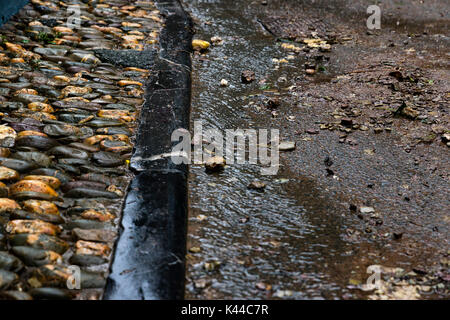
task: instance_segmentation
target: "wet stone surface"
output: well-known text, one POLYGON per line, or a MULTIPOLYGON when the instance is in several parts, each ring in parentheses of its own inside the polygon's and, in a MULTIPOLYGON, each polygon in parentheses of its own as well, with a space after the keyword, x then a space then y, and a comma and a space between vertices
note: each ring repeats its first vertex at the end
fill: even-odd
POLYGON ((158 50, 158 37, 162 22, 158 11, 152 1, 113 0, 109 1, 32 1, 0 29, 0 299, 28 300, 33 299, 101 299, 120 219, 122 203, 132 174, 128 169, 139 112, 144 100, 143 86, 150 73, 152 58, 158 50), (67 283, 71 281, 72 269, 74 265, 81 269, 81 289, 69 290, 67 283), (74 11, 68 10, 69 3, 79 5, 81 20, 79 26, 68 25, 67 21, 74 11), (135 64, 148 59, 140 68, 119 62, 116 57, 133 56, 135 64))

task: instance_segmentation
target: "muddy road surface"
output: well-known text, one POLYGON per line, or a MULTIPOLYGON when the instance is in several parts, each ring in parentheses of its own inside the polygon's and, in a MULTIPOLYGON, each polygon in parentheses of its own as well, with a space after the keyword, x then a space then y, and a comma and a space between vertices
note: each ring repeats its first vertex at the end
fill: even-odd
POLYGON ((397 6, 390 1, 380 4, 382 12, 381 30, 369 30, 366 25, 368 1, 265 1, 185 0, 184 5, 196 21, 196 38, 212 42, 207 52, 197 52, 193 58, 192 129, 195 121, 201 121, 203 129, 279 129, 281 141, 295 143, 295 150, 280 151, 280 166, 276 175, 261 175, 261 165, 241 164, 227 165, 221 173, 208 173, 202 164, 191 164, 186 298, 197 299, 431 299, 449 297, 449 175, 449 6, 447 1, 433 1, 425 6, 416 0, 397 6), (373 266, 379 266, 380 274, 376 289, 366 285, 373 266), (248 84, 242 83, 241 74, 245 69, 255 73, 255 80, 248 84), (258 191, 247 187, 255 181, 266 185, 258 191))

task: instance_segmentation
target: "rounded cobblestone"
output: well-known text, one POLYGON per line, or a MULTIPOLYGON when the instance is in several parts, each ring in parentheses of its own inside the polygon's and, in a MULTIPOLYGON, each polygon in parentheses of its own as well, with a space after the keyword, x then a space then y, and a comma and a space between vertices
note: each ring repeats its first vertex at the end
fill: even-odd
POLYGON ((0 29, 0 298, 15 300, 100 298, 105 284, 108 268, 117 235, 122 203, 131 174, 127 166, 133 147, 133 140, 140 109, 144 101, 143 86, 151 71, 135 67, 121 68, 102 61, 95 53, 96 49, 139 50, 157 47, 162 21, 152 1, 139 1, 130 6, 127 0, 77 2, 81 16, 81 27, 68 26, 67 20, 71 14, 64 2, 53 0, 33 0, 0 29), (69 290, 67 282, 71 274, 70 265, 81 267, 81 290, 69 290))

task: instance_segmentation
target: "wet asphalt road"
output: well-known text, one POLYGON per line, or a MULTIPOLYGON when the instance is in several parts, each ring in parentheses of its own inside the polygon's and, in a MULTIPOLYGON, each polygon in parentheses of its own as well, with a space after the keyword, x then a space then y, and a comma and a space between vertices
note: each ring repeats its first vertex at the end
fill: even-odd
MULTIPOLYGON (((394 198, 392 188, 401 181, 410 181, 407 155, 393 143, 390 137, 382 135, 375 139, 372 134, 356 133, 344 145, 330 131, 318 135, 298 134, 316 128, 328 111, 320 104, 313 110, 315 92, 307 85, 317 83, 317 87, 335 90, 328 82, 336 76, 357 68, 351 58, 355 52, 364 54, 372 51, 366 47, 349 48, 344 45, 338 46, 329 63, 323 62, 327 71, 312 78, 305 77, 304 70, 315 54, 289 56, 257 20, 260 3, 236 0, 231 7, 226 1, 184 1, 197 23, 197 38, 208 40, 214 36, 221 36, 223 45, 213 46, 204 56, 194 56, 192 121, 201 120, 204 128, 230 129, 265 128, 280 128, 281 140, 296 141, 298 150, 281 154, 281 166, 277 176, 260 176, 259 166, 245 165, 230 165, 221 173, 208 175, 200 165, 191 165, 190 190, 190 223, 188 235, 188 265, 186 298, 199 299, 246 298, 335 299, 366 298, 368 294, 355 289, 355 285, 364 284, 369 275, 365 272, 368 266, 378 264, 410 270, 417 266, 431 265, 448 247, 438 245, 442 240, 445 244, 445 223, 440 234, 430 234, 426 228, 410 228, 412 235, 399 242, 392 240, 393 233, 408 229, 401 209, 392 213, 393 223, 385 217, 386 205, 403 202, 394 198), (372 218, 362 220, 348 208, 352 204, 359 206, 375 206, 377 211, 372 218), (240 73, 248 69, 256 72, 256 81, 249 85, 241 84, 240 73), (279 97, 283 103, 275 113, 265 107, 265 100, 279 97), (246 189, 248 184, 255 180, 267 183, 264 193, 246 189), (381 153, 380 157, 365 159, 364 153, 372 148, 381 153), (329 156, 334 162, 333 173, 328 175, 324 161, 329 156), (383 210, 386 227, 380 221, 378 210, 383 210), (220 87, 221 78, 230 82, 228 87, 220 87), (360 141, 361 147, 352 146, 351 141, 360 141), (285 64, 272 60, 289 58, 285 64), (434 240, 420 243, 420 237, 434 240), (373 194, 368 185, 377 185, 373 194), (298 103, 299 109, 292 108, 298 103)), ((270 7, 274 15, 296 12, 292 7, 292 1, 277 1, 291 4, 290 11, 277 10, 276 4, 270 7)), ((439 190, 447 184, 440 176, 429 176, 439 190)), ((318 5, 320 12, 340 14, 339 10, 318 5)), ((420 209, 411 208, 410 222, 420 214, 420 209)), ((436 212, 430 223, 445 214, 445 210, 436 212)), ((354 33, 364 35, 367 31, 359 26, 354 33)), ((438 145, 432 149, 442 156, 442 146, 438 145)), ((356 6, 341 15, 349 15, 356 6)), ((305 22, 310 18, 305 9, 305 22)))
MULTIPOLYGON (((187 298, 266 298, 276 296, 290 298, 331 298, 340 296, 345 292, 344 283, 335 269, 342 264, 350 247, 339 238, 342 228, 336 205, 327 201, 313 182, 290 172, 283 166, 276 176, 260 176, 260 166, 242 165, 231 165, 223 173, 212 175, 206 174, 202 166, 191 166, 190 192, 191 214, 188 247, 201 247, 201 253, 190 255, 188 276, 187 298), (247 189, 247 185, 254 180, 264 181, 268 185, 263 193, 247 189), (220 262, 217 270, 205 271, 205 262, 220 262), (198 219, 199 215, 207 216, 205 220, 198 219), (206 289, 195 287, 202 287, 206 282, 206 289)), ((280 73, 273 70, 272 58, 280 54, 272 37, 264 33, 261 27, 246 12, 247 6, 245 1, 237 1, 233 7, 222 1, 211 4, 199 2, 190 3, 194 16, 203 21, 213 21, 210 25, 203 25, 199 38, 220 35, 225 42, 222 46, 214 47, 204 60, 199 57, 194 58, 192 120, 202 120, 204 128, 232 129, 271 128, 270 118, 260 117, 249 104, 249 96, 261 94, 260 84, 243 85, 240 80, 240 73, 246 69, 257 70, 258 77, 267 76, 275 80, 280 73), (222 89, 218 84, 222 78, 229 80, 230 86, 222 89)), ((292 66, 292 74, 297 68, 292 66)))

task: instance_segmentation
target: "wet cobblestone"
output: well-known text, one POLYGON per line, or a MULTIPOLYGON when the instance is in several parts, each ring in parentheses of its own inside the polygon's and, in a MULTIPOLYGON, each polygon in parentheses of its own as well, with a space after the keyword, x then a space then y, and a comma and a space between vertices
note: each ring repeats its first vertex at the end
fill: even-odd
POLYGON ((152 1, 113 0, 109 1, 32 1, 0 29, 0 299, 97 299, 101 298, 116 237, 122 204, 132 174, 128 168, 140 108, 144 101, 143 86, 151 70, 135 67, 120 67, 104 62, 95 54, 95 50, 109 49, 138 51, 158 49, 158 32, 163 24, 159 13, 152 1), (67 284, 73 280, 71 265, 81 267, 81 290, 69 290, 67 284), (67 22, 74 17, 74 4, 80 11, 80 27, 68 27, 67 22))

